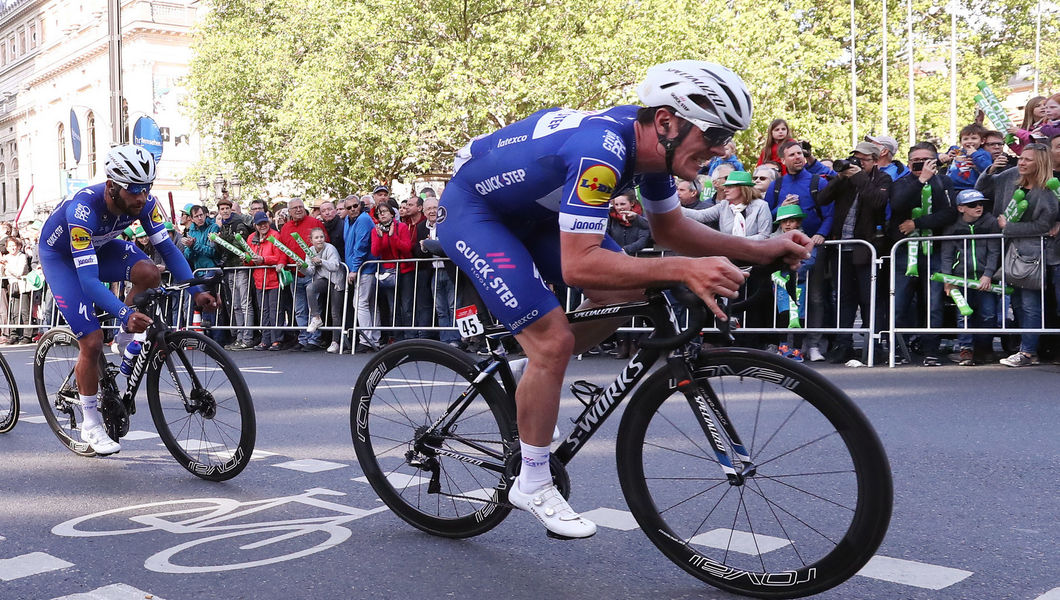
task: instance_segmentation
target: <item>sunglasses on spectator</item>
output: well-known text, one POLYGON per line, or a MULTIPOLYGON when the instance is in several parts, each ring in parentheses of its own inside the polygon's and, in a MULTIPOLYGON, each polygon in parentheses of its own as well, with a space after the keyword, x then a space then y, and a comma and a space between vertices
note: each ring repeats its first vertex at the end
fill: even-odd
POLYGON ((765 176, 754 176, 753 179, 755 181, 765 181, 770 179, 769 177, 765 176))
POLYGON ((971 202, 963 204, 960 205, 962 206, 973 209, 975 208, 979 208, 983 206, 983 202, 976 201, 978 202, 971 202))
POLYGON ((730 129, 722 127, 709 127, 701 133, 704 140, 708 147, 719 146, 725 146, 733 140, 734 131, 730 129))

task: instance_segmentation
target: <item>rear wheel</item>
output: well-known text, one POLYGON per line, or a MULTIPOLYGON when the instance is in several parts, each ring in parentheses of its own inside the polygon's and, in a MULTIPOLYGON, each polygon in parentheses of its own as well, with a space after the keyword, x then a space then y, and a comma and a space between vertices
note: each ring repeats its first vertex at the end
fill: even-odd
POLYGON ((482 463, 503 467, 518 437, 506 395, 492 376, 475 383, 479 371, 469 357, 438 341, 417 340, 398 343, 375 355, 363 369, 354 389, 351 408, 351 429, 358 462, 374 490, 393 512, 416 528, 435 535, 458 538, 479 535, 500 523, 512 509, 505 503, 507 479, 499 472, 482 467, 482 463))
MULTIPOLYGON (((697 416, 708 407, 685 397, 666 368, 655 373, 636 393, 624 415, 617 439, 619 476, 628 505, 644 532, 666 556, 695 577, 727 591, 763 598, 793 598, 822 592, 850 578, 870 559, 884 538, 891 514, 893 490, 889 465, 880 441, 865 417, 843 392, 812 370, 777 355, 740 349, 703 352, 694 369, 695 381, 703 391, 713 391, 757 470, 743 469, 745 478, 732 481, 724 473, 697 416)), ((721 427, 716 437, 732 457, 733 442, 721 427)))
POLYGON ((2 354, 0 354, 0 372, 2 372, 2 380, 0 380, 0 412, 0 433, 5 433, 14 428, 18 421, 20 406, 20 398, 11 368, 2 354))
POLYGON ((74 453, 84 456, 95 456, 94 452, 89 445, 80 440, 80 426, 83 421, 82 408, 74 372, 80 350, 77 340, 72 331, 66 328, 53 328, 44 334, 37 343, 34 359, 34 378, 37 397, 47 424, 64 445, 74 453))
POLYGON ((215 341, 197 332, 182 331, 165 333, 164 346, 153 353, 147 369, 148 401, 156 428, 166 447, 178 462, 196 476, 213 481, 227 480, 239 474, 250 461, 256 438, 256 423, 252 400, 244 379, 235 364, 215 341))

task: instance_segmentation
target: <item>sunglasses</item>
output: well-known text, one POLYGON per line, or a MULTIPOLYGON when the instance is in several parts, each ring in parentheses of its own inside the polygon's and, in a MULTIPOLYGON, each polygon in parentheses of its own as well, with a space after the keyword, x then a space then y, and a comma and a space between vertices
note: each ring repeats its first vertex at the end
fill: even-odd
POLYGON ((765 176, 757 176, 753 177, 754 182, 755 181, 765 181, 770 179, 769 177, 765 176))
POLYGON ((131 194, 135 195, 139 195, 143 193, 149 193, 152 187, 152 184, 123 184, 119 182, 114 182, 131 194))
POLYGON ((977 201, 975 202, 971 202, 963 204, 960 205, 962 206, 973 209, 975 208, 979 208, 983 206, 983 202, 977 201))
POLYGON ((728 128, 712 126, 702 132, 703 139, 709 147, 726 145, 732 141, 735 132, 728 128))

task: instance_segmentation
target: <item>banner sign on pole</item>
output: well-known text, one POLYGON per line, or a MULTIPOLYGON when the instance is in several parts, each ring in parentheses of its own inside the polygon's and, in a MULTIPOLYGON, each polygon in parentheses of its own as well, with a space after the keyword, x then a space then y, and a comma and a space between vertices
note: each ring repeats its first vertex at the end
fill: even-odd
POLYGON ((142 147, 151 153, 155 159, 156 163, 160 161, 163 153, 163 139, 159 128, 154 119, 148 116, 142 116, 136 120, 133 130, 133 143, 142 147))

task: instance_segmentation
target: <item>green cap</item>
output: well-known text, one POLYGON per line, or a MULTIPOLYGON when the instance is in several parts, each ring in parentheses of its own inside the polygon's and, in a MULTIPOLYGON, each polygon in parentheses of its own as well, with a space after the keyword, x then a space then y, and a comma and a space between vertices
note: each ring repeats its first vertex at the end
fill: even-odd
POLYGON ((778 208, 774 224, 776 224, 785 219, 793 218, 804 219, 806 216, 800 206, 796 204, 791 204, 789 205, 783 205, 778 208))
POLYGON ((173 231, 174 227, 173 223, 169 221, 165 221, 164 225, 167 231, 173 231))
POLYGON ((753 186, 752 176, 749 172, 743 171, 732 171, 727 177, 723 186, 753 186))

